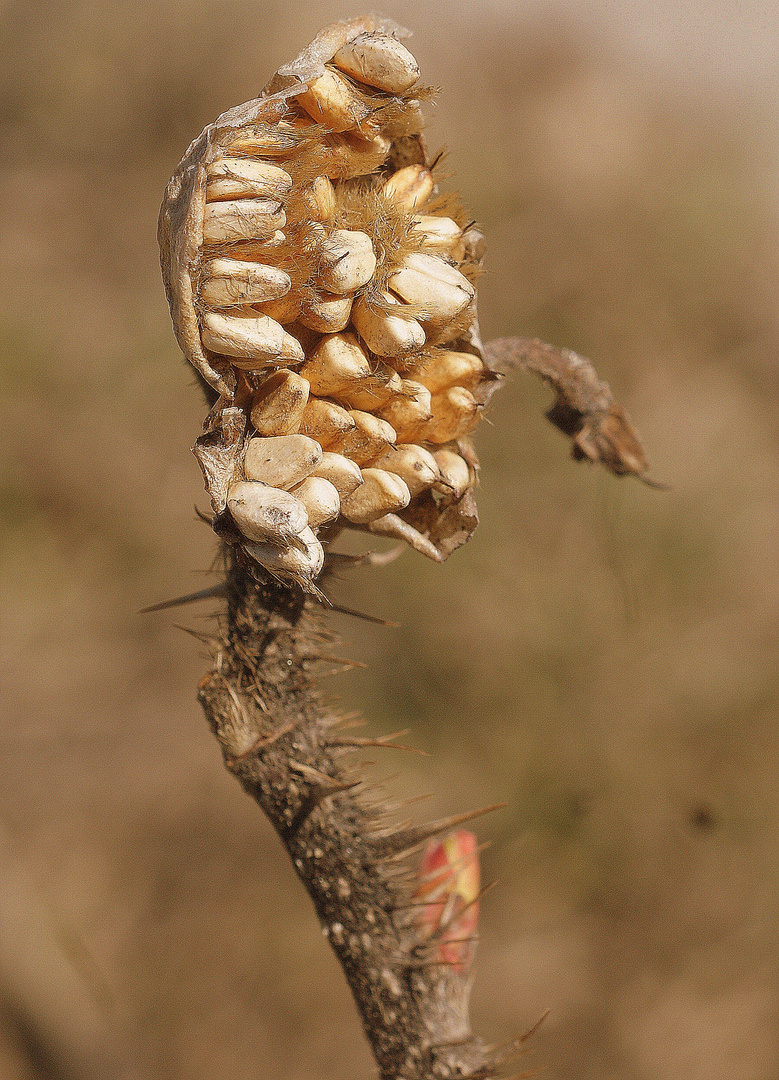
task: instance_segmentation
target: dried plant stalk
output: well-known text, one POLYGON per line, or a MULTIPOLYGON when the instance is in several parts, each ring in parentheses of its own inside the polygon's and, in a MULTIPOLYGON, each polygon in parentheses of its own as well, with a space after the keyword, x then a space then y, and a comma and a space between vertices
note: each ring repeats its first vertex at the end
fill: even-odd
POLYGON ((479 899, 476 839, 461 829, 428 849, 416 874, 409 860, 429 841, 476 814, 419 826, 400 825, 351 760, 365 744, 390 745, 393 739, 361 740, 344 734, 345 721, 322 701, 316 673, 333 648, 321 605, 328 569, 374 559, 338 556, 330 545, 344 526, 400 539, 439 562, 469 538, 478 521, 473 493, 478 465, 469 435, 505 371, 515 366, 535 371, 554 386, 558 399, 548 417, 574 439, 574 456, 643 477, 648 466, 628 419, 585 360, 538 342, 508 338, 481 348, 473 288, 481 267, 483 241, 454 196, 440 195, 422 134, 417 62, 400 41, 406 31, 372 15, 328 26, 296 60, 279 70, 260 97, 225 113, 193 142, 168 186, 159 221, 163 273, 178 343, 202 379, 211 407, 196 445, 225 559, 225 582, 203 594, 228 600, 211 671, 200 684, 199 698, 230 769, 271 820, 286 847, 349 981, 383 1080, 483 1078, 496 1074, 506 1056, 491 1052, 471 1033, 468 1008, 479 899))

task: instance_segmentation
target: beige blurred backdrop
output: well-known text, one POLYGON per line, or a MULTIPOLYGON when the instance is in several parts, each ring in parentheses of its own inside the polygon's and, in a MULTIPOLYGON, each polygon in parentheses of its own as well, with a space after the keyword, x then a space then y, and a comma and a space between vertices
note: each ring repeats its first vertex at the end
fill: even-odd
MULTIPOLYGON (((500 800, 508 806, 479 825, 486 877, 501 881, 483 905, 474 1026, 492 1041, 513 1037, 550 1011, 520 1064, 552 1080, 775 1080, 779 1077, 777 613, 777 470, 779 14, 758 1, 439 4, 398 2, 386 13, 412 28, 425 79, 442 89, 428 130, 490 242, 480 301, 485 335, 536 335, 591 356, 643 433, 656 477, 674 485, 666 494, 571 463, 564 439, 542 419, 549 392, 517 377, 499 393, 479 434, 482 524, 471 544, 440 568, 409 552, 388 568, 346 576, 335 589, 340 602, 402 623, 393 630, 338 616, 333 620, 367 670, 332 679, 332 692, 365 711, 371 732, 410 727, 414 744, 432 755, 378 761, 390 790, 429 799, 433 816, 500 800)), ((207 633, 215 604, 141 617, 141 606, 209 585, 214 541, 193 510, 206 504, 191 447, 204 414, 199 393, 174 344, 157 264, 155 221, 164 185, 190 140, 221 111, 248 98, 327 21, 358 12, 331 2, 7 0, 2 5, 0 229, 2 420, 0 877, 0 1077, 4 1080, 356 1080, 374 1071, 342 979, 271 829, 225 771, 194 698, 206 651, 176 624, 207 633)))

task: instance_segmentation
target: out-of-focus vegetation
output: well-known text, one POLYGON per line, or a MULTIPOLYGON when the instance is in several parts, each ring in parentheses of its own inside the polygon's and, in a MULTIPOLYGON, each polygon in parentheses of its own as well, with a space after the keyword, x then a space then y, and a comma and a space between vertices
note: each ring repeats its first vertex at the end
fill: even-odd
MULTIPOLYGON (((334 618, 367 670, 333 681, 333 692, 365 709, 372 731, 408 726, 431 757, 379 763, 405 795, 431 792, 435 815, 502 799, 508 808, 483 823, 485 873, 503 882, 484 904, 474 1006, 476 1027, 495 1040, 519 1033, 549 1009, 527 1061, 555 1080, 762 1080, 779 1075, 777 720, 777 360, 779 341, 775 159, 778 114, 760 96, 719 90, 632 62, 610 42, 608 22, 519 16, 509 4, 436 16, 402 0, 390 14, 416 27, 415 49, 427 78, 443 90, 429 131, 489 239, 489 271, 480 288, 484 336, 536 335, 590 356, 643 432, 657 477, 674 484, 665 494, 570 463, 564 441, 542 418, 549 394, 528 380, 505 386, 480 431, 482 525, 472 543, 440 568, 409 552, 388 568, 344 577, 338 600, 403 623, 400 631, 334 618)), ((5 52, 0 70, 3 464, 2 487, 2 871, 0 875, 0 1076, 326 1080, 367 1075, 372 1067, 338 970, 270 829, 222 768, 193 696, 206 651, 172 624, 209 632, 208 605, 176 615, 138 616, 140 606, 206 585, 215 544, 192 510, 203 488, 190 447, 204 415, 199 393, 174 344, 159 278, 154 232, 161 191, 188 142, 220 111, 249 97, 329 19, 351 13, 331 3, 147 2, 11 0, 3 5, 5 52)))

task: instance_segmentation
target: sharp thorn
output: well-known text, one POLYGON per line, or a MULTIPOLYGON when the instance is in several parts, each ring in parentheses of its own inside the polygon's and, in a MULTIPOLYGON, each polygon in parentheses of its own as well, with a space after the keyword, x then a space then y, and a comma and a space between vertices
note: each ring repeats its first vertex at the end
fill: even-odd
POLYGON ((241 754, 225 756, 225 761, 228 767, 245 760, 250 757, 276 742, 297 727, 301 721, 299 719, 295 719, 280 727, 275 730, 268 735, 258 738, 252 746, 241 754))
POLYGON ((140 614, 150 613, 186 605, 203 599, 226 598, 226 582, 221 582, 213 586, 189 594, 150 605, 140 610, 140 614))
POLYGON ((398 832, 379 846, 377 857, 381 859, 390 859, 405 855, 417 848, 433 837, 456 827, 466 822, 496 810, 505 808, 506 804, 494 804, 487 807, 434 821, 427 824, 398 832))

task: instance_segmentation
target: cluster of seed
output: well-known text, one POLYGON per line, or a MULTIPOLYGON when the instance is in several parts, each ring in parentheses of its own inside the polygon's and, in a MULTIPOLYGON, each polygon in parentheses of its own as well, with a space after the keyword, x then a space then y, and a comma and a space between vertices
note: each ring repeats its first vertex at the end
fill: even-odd
POLYGON ((416 534, 421 551, 427 542, 398 516, 420 497, 453 503, 474 484, 474 470, 459 442, 478 421, 480 405, 474 392, 489 376, 478 353, 463 335, 474 321, 477 263, 469 252, 462 211, 455 197, 440 197, 421 142, 417 61, 390 33, 359 33, 341 45, 319 75, 283 100, 273 121, 245 124, 223 136, 207 164, 201 242, 191 274, 200 344, 212 370, 233 372, 236 379, 235 403, 242 402, 250 420, 241 467, 228 486, 225 512, 248 556, 267 570, 311 588, 324 563, 318 529, 334 521, 392 535, 416 534))

